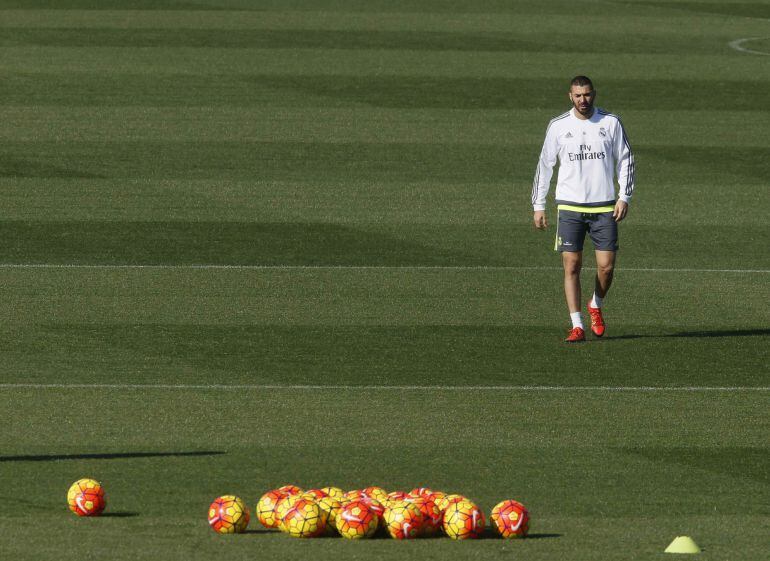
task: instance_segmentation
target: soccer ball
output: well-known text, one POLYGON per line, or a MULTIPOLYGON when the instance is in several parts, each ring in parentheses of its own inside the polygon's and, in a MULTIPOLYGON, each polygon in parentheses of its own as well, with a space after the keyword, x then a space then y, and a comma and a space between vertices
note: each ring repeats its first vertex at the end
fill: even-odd
POLYGON ((496 505, 493 509, 490 516, 491 524, 495 531, 504 538, 525 538, 529 530, 529 523, 530 517, 528 511, 524 505, 514 500, 505 500, 496 505))
POLYGON ((419 536, 423 525, 423 515, 418 506, 410 502, 403 501, 393 503, 385 509, 383 517, 387 531, 392 538, 397 539, 411 539, 419 536))
POLYGON ((325 531, 326 527, 326 517, 323 516, 319 507, 315 502, 305 499, 300 499, 291 507, 282 519, 282 525, 285 531, 292 537, 305 538, 317 537, 325 531))
POLYGON ((72 512, 79 516, 97 516, 101 514, 106 505, 104 491, 100 483, 93 479, 85 478, 77 481, 70 486, 67 495, 68 506, 72 512))
POLYGON ((277 528, 280 523, 280 519, 276 517, 275 510, 276 506, 279 501, 287 496, 286 494, 276 489, 267 492, 262 496, 257 504, 256 509, 257 519, 267 528, 277 528))
POLYGON ((388 494, 385 490, 380 487, 375 486, 371 486, 362 490, 363 495, 369 498, 374 499, 379 502, 384 504, 387 499, 388 494))
POLYGON ((362 500, 365 496, 364 492, 360 489, 355 489, 357 490, 352 490, 345 492, 342 498, 350 502, 355 501, 362 500))
POLYGON ((323 518, 325 515, 326 523, 326 533, 332 535, 337 533, 336 526, 336 521, 343 504, 337 499, 331 496, 327 496, 316 502, 321 512, 323 518))
POLYGON ((365 497, 360 501, 366 504, 369 508, 371 510, 377 515, 378 519, 378 523, 382 521, 382 517, 384 513, 385 507, 381 502, 375 499, 367 497, 365 497))
POLYGON ((435 503, 438 508, 440 501, 448 495, 441 491, 433 491, 425 496, 426 499, 435 503))
POLYGON ((449 494, 439 498, 435 502, 436 504, 442 512, 446 511, 450 504, 464 500, 467 501, 469 500, 465 497, 458 494, 449 494))
POLYGON ((329 496, 339 500, 341 498, 344 496, 344 491, 338 487, 325 487, 320 490, 324 492, 329 496))
POLYGON ((411 490, 408 494, 411 497, 417 497, 426 496, 433 492, 429 487, 419 487, 411 490))
POLYGON ((422 525, 421 530, 424 535, 431 536, 440 532, 443 521, 443 512, 438 508, 434 502, 429 500, 424 496, 415 496, 406 498, 406 501, 418 507, 422 515, 422 525))
POLYGON ((213 530, 218 533, 223 534, 241 533, 245 531, 250 519, 250 514, 248 509, 240 498, 232 495, 227 495, 216 498, 209 507, 208 516, 208 521, 213 530))
POLYGON ((304 491, 299 487, 295 485, 289 484, 278 488, 277 490, 285 493, 288 495, 297 495, 302 493, 304 491))
POLYGON ((379 522, 378 516, 362 501, 353 501, 342 507, 336 519, 336 527, 341 536, 350 539, 358 539, 371 537, 376 532, 379 522))
POLYGON ((393 491, 387 495, 387 499, 384 502, 385 506, 389 506, 389 505, 404 501, 408 498, 408 494, 403 491, 393 491))
POLYGON ((316 501, 329 495, 323 490, 319 489, 311 489, 300 494, 302 498, 304 498, 309 500, 316 501))
POLYGON ((301 498, 299 495, 287 495, 279 500, 276 504, 274 511, 275 518, 278 520, 278 528, 282 531, 287 531, 283 524, 283 520, 288 512, 301 498))
POLYGON ((473 503, 467 500, 462 500, 450 504, 444 513, 443 524, 444 531, 450 538, 459 540, 480 537, 485 527, 485 519, 481 510, 473 503))

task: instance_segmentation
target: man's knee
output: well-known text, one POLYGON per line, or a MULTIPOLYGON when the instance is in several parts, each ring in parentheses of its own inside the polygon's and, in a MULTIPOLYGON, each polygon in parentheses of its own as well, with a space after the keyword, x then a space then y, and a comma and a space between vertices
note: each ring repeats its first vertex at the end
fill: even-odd
POLYGON ((582 264, 582 260, 579 254, 568 252, 564 252, 563 255, 563 264, 565 275, 570 276, 576 276, 580 274, 582 264))
POLYGON ((606 277, 612 276, 614 269, 614 263, 609 262, 607 263, 601 263, 597 264, 597 270, 599 275, 606 277))

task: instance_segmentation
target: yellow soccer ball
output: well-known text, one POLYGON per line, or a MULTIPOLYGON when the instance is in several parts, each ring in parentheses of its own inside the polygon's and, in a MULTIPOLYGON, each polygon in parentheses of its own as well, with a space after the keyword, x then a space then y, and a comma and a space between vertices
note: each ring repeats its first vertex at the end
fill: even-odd
POLYGON ((208 520, 210 525, 215 532, 222 534, 243 533, 249 524, 250 514, 248 509, 240 498, 232 495, 226 495, 217 498, 209 507, 208 516, 208 520))
POLYGON ((485 526, 485 519, 481 510, 473 503, 467 500, 450 503, 444 513, 443 522, 443 528, 445 532, 450 538, 460 540, 475 538, 479 538, 483 533, 485 526))
POLYGON ((326 526, 325 517, 323 517, 319 507, 315 502, 305 499, 300 499, 294 503, 284 516, 282 520, 282 525, 286 533, 293 537, 302 538, 309 538, 316 537, 324 533, 326 526))

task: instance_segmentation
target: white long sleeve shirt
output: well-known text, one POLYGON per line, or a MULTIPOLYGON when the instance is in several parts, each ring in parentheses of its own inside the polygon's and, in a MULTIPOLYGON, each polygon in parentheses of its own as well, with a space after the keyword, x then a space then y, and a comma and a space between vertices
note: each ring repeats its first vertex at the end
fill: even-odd
POLYGON ((584 206, 599 206, 614 205, 616 199, 613 179, 616 173, 619 186, 618 199, 629 202, 634 190, 634 157, 620 119, 616 116, 596 107, 591 119, 582 120, 576 117, 573 109, 551 120, 548 126, 533 183, 532 202, 534 211, 544 210, 554 168, 558 158, 559 166, 555 196, 557 204, 584 206))

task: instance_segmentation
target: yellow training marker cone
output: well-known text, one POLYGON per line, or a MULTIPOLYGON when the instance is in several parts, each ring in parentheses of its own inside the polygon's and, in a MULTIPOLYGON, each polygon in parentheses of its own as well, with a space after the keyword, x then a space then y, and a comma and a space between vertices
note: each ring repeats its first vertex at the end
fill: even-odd
POLYGON ((702 551, 690 536, 677 536, 665 550, 666 553, 695 554, 702 551))

